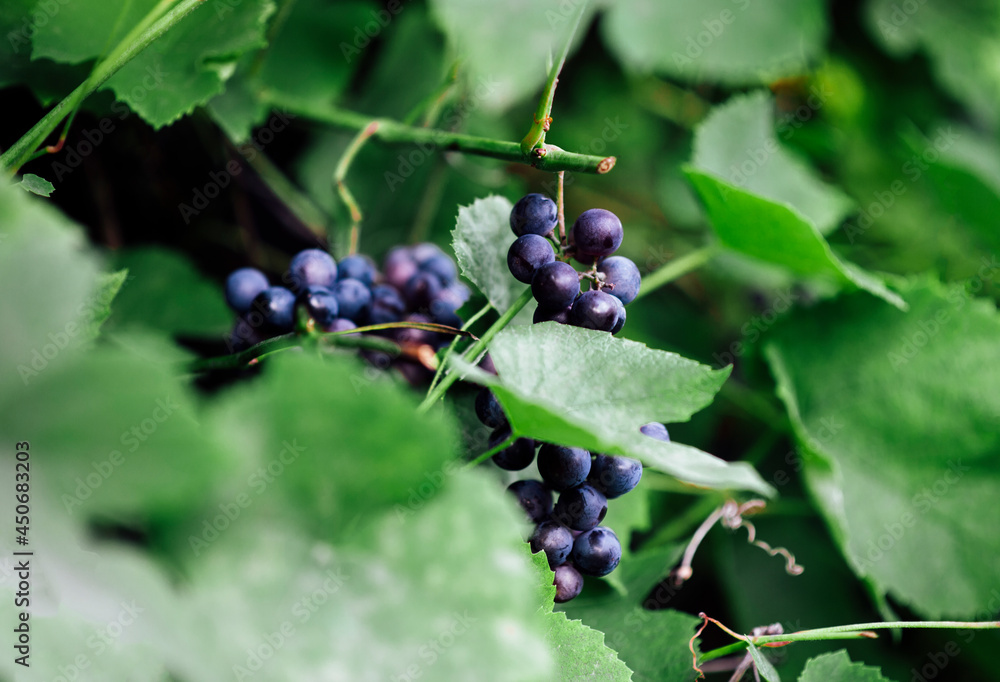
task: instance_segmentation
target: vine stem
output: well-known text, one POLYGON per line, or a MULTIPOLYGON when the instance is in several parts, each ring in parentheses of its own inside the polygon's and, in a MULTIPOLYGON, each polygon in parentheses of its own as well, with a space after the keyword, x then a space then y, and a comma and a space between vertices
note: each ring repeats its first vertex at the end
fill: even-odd
POLYGON ((42 143, 58 126, 60 122, 74 110, 77 105, 94 92, 147 47, 196 9, 205 4, 204 0, 181 0, 173 8, 165 10, 175 0, 162 0, 118 45, 108 57, 96 66, 90 77, 54 107, 24 135, 0 156, 0 166, 7 175, 12 177, 42 143))
POLYGON ((344 151, 338 162, 333 175, 333 181, 339 197, 349 211, 351 221, 348 254, 353 255, 357 253, 362 214, 357 203, 345 182, 346 176, 352 162, 364 144, 378 130, 378 121, 372 121, 363 130, 359 131, 344 151))
POLYGON ((559 235, 559 240, 560 252, 564 253, 567 247, 564 204, 564 171, 559 171, 557 175, 558 180, 557 185, 557 212, 559 235))
MULTIPOLYGON (((449 359, 460 339, 460 336, 456 336, 449 345, 445 352, 432 380, 427 392, 428 395, 432 392, 440 380, 449 359)), ((466 331, 493 307, 490 303, 487 303, 469 319, 461 328, 462 331, 466 331)))
MULTIPOLYGON (((527 288, 515 301, 481 337, 467 349, 463 356, 474 362, 476 358, 486 350, 490 341, 494 338, 496 334, 510 323, 517 314, 532 298, 531 289, 527 288)), ((452 369, 426 397, 416 411, 421 414, 425 413, 444 396, 448 389, 459 377, 459 373, 452 369)))
POLYGON ((470 469, 480 464, 502 450, 510 446, 514 441, 516 439, 514 434, 511 434, 508 438, 475 458, 467 463, 465 468, 470 469))
POLYGON ((642 285, 636 299, 640 298, 700 267, 710 260, 721 251, 721 247, 713 244, 698 249, 673 260, 643 278, 642 285))
MULTIPOLYGON (((415 144, 423 150, 457 151, 512 162, 523 163, 545 171, 565 170, 601 174, 609 172, 616 163, 616 157, 603 157, 581 154, 564 150, 554 145, 546 144, 526 155, 521 151, 519 143, 485 138, 437 129, 411 126, 392 119, 377 118, 378 130, 372 135, 373 139, 385 144, 415 144)), ((373 121, 370 116, 334 107, 315 108, 301 107, 296 110, 305 118, 330 126, 358 131, 362 130, 373 121)), ((387 171, 387 179, 392 180, 393 173, 387 171)), ((274 102, 275 107, 281 103, 274 102)))

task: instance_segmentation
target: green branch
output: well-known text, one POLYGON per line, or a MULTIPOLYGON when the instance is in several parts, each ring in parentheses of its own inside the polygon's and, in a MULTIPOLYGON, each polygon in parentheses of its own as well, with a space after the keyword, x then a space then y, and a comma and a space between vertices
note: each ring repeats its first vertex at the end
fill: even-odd
POLYGON ((636 299, 640 298, 692 271, 697 269, 709 261, 720 252, 720 247, 714 244, 697 249, 667 263, 652 273, 643 278, 641 287, 636 299))
POLYGON ((197 8, 205 4, 203 0, 181 0, 175 7, 164 13, 164 8, 174 0, 163 0, 122 40, 111 54, 97 65, 89 78, 46 114, 43 118, 4 153, 0 157, 0 166, 7 175, 13 176, 43 142, 74 109, 81 102, 98 89, 138 54, 197 8))
MULTIPOLYGON (((410 126, 391 119, 377 118, 378 128, 370 138, 385 144, 405 144, 416 145, 425 150, 455 151, 529 165, 542 170, 555 172, 561 170, 601 174, 609 172, 615 166, 616 158, 587 155, 566 151, 554 145, 547 144, 527 154, 523 153, 519 143, 479 137, 437 129, 410 126)), ((339 128, 361 132, 374 121, 369 116, 333 107, 321 108, 295 106, 295 110, 305 118, 339 128)), ((272 106, 282 106, 287 103, 275 101, 272 106)))

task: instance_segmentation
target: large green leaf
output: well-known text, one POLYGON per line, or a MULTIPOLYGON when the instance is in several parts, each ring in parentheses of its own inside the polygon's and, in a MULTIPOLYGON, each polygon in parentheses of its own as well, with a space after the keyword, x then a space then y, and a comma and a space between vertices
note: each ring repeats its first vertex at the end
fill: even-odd
POLYGON ((809 454, 804 469, 806 482, 852 569, 875 587, 932 619, 947 615, 963 618, 982 616, 1000 569, 1000 540, 989 512, 1000 492, 1000 469, 996 465, 1000 434, 996 426, 1000 408, 1000 344, 1000 317, 991 301, 971 299, 962 289, 923 282, 909 284, 904 295, 911 308, 908 315, 855 294, 798 314, 779 327, 765 350, 781 396, 792 418, 798 440, 809 454))
POLYGON ((612 452, 637 457, 647 465, 700 487, 752 490, 769 496, 773 491, 748 464, 726 462, 686 445, 661 442, 640 434, 639 427, 651 421, 670 422, 686 421, 692 414, 709 404, 731 370, 715 370, 672 353, 650 349, 640 343, 616 338, 607 333, 550 323, 509 327, 498 334, 489 350, 502 380, 493 386, 515 431, 520 435, 601 452, 612 452))
POLYGON ((241 469, 233 475, 229 497, 245 494, 250 501, 274 490, 280 499, 296 508, 299 522, 320 537, 336 537, 348 532, 357 519, 385 507, 394 507, 403 518, 411 516, 449 476, 457 442, 456 427, 445 413, 417 416, 415 397, 369 365, 352 357, 320 358, 287 354, 269 360, 265 376, 252 384, 234 387, 216 408, 215 421, 219 435, 241 459, 241 469))
MULTIPOLYGON (((774 129, 774 101, 766 92, 760 91, 744 96, 737 96, 714 110, 698 127, 695 135, 692 164, 697 169, 725 179, 731 184, 774 202, 790 205, 815 225, 822 234, 832 231, 852 209, 852 201, 838 189, 822 182, 809 165, 785 149, 778 138, 785 138, 793 130, 786 125, 774 129)), ((822 106, 829 94, 816 89, 809 100, 813 114, 822 106)))
MULTIPOLYGON (((308 540, 276 519, 255 518, 256 523, 236 526, 190 567, 194 582, 187 604, 202 616, 197 626, 213 656, 211 673, 218 680, 249 670, 262 680, 350 680, 439 679, 551 680, 555 674, 531 569, 517 535, 518 513, 495 482, 462 472, 411 518, 389 512, 348 547, 308 540)), ((364 478, 341 479, 350 489, 367 484, 364 478)), ((379 451, 379 455, 401 464, 403 457, 379 451)))
POLYGON ((826 653, 809 660, 797 682, 891 682, 883 676, 878 668, 865 666, 861 663, 851 661, 846 650, 841 649, 835 652, 826 653))
POLYGON ((604 642, 604 634, 585 625, 580 620, 570 620, 564 612, 552 610, 556 591, 553 572, 543 551, 531 555, 532 565, 540 580, 540 597, 543 605, 540 610, 545 615, 546 641, 554 653, 558 680, 570 681, 583 680, 632 680, 631 671, 604 642))
POLYGON ((507 265, 506 256, 510 246, 516 238, 509 227, 509 218, 512 207, 510 200, 500 196, 490 196, 476 200, 473 204, 459 208, 456 227, 452 230, 453 248, 463 276, 476 285, 497 311, 505 311, 524 290, 524 285, 517 281, 511 274, 507 265))
POLYGON ((702 201, 714 230, 723 245, 742 254, 771 263, 780 265, 800 275, 827 279, 843 286, 863 289, 904 310, 906 303, 895 293, 888 289, 881 278, 839 258, 811 221, 792 207, 756 195, 702 171, 690 169, 686 173, 702 201))
POLYGON ((822 53, 826 34, 826 6, 818 0, 783 0, 757 5, 748 0, 711 0, 696 3, 674 1, 626 0, 611 3, 602 27, 605 42, 626 68, 642 72, 654 71, 689 81, 706 81, 738 85, 771 82, 781 77, 805 72, 822 53))

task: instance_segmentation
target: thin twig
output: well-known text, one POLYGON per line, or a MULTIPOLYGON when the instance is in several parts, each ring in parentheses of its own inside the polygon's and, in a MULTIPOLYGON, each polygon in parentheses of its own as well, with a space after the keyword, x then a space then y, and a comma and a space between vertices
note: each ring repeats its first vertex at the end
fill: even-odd
POLYGON ((372 137, 378 129, 379 125, 378 121, 372 121, 357 134, 348 145, 341 156, 334 171, 333 180, 338 196, 349 211, 351 221, 348 254, 353 255, 357 253, 362 214, 357 203, 345 182, 346 176, 352 162, 366 141, 372 137))

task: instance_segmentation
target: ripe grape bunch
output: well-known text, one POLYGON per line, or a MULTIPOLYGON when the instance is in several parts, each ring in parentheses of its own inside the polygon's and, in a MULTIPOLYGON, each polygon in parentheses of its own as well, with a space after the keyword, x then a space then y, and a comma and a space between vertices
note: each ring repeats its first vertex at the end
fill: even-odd
MULTIPOLYGON (((527 479, 514 482, 508 488, 535 527, 528 541, 533 552, 544 551, 549 565, 553 569, 557 603, 569 601, 581 593, 584 575, 602 577, 612 572, 621 561, 622 551, 620 540, 611 528, 600 525, 607 513, 609 500, 620 497, 637 487, 642 475, 642 463, 632 458, 595 453, 579 448, 538 442, 529 438, 517 438, 511 445, 493 455, 493 462, 502 469, 515 472, 525 469, 535 460, 537 448, 537 467, 541 480, 527 479), (553 505, 553 492, 559 493, 558 500, 553 505)), ((480 421, 494 430, 490 438, 490 449, 510 439, 511 429, 499 401, 489 389, 483 388, 476 397, 475 410, 480 421)), ((670 441, 665 425, 653 422, 639 428, 644 435, 663 441, 670 441)))
POLYGON ((583 212, 574 223, 567 244, 554 236, 558 222, 558 212, 555 202, 542 194, 527 194, 515 204, 510 215, 510 226, 517 238, 508 251, 507 262, 511 273, 517 280, 531 285, 532 294, 538 304, 534 317, 535 323, 552 320, 560 323, 617 334, 626 322, 625 306, 635 299, 639 292, 641 277, 636 264, 626 257, 613 255, 623 241, 623 225, 615 214, 604 209, 594 208, 583 212), (569 262, 571 258, 591 267, 587 272, 578 272, 569 262), (580 283, 585 280, 590 281, 590 288, 582 293, 580 283))
MULTIPOLYGON (((251 267, 240 268, 229 275, 225 284, 225 300, 238 315, 229 342, 232 350, 243 350, 269 338, 294 331, 299 321, 320 332, 344 332, 363 326, 397 322, 436 323, 458 328, 464 324, 456 312, 469 297, 469 289, 459 281, 456 263, 435 244, 424 243, 414 246, 398 246, 388 252, 381 273, 370 258, 362 255, 348 255, 337 263, 328 252, 318 249, 305 249, 293 257, 280 285, 272 286, 263 272, 251 267)), ((375 332, 402 344, 440 346, 450 338, 437 332, 414 328, 394 328, 375 332)))

